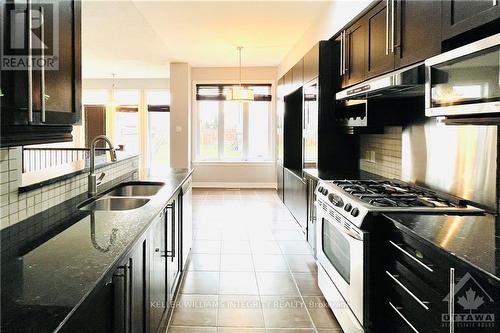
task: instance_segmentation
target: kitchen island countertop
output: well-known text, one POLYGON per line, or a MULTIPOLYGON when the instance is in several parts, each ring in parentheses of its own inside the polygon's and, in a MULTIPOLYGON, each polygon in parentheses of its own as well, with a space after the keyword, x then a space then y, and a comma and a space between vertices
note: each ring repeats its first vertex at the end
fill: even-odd
POLYGON ((26 246, 18 253, 2 261, 2 286, 1 290, 2 304, 2 332, 51 332, 60 328, 71 315, 94 289, 108 279, 121 259, 134 245, 148 229, 152 222, 192 173, 190 169, 172 169, 159 174, 152 174, 147 171, 142 171, 138 180, 163 182, 165 186, 141 208, 124 211, 82 211, 75 207, 73 213, 60 232, 53 233, 42 242, 26 246))

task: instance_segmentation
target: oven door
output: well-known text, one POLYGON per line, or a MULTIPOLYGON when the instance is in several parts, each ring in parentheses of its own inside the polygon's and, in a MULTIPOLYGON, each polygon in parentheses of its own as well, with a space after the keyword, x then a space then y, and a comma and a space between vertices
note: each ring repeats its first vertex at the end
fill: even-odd
POLYGON ((363 324, 363 311, 364 305, 363 301, 364 279, 365 274, 364 269, 365 249, 364 238, 366 237, 365 233, 351 225, 348 229, 345 225, 349 223, 343 216, 330 209, 327 215, 323 207, 318 207, 317 232, 317 252, 318 262, 326 273, 356 318, 359 323, 363 324))
POLYGON ((449 116, 500 113, 500 33, 492 36, 431 58, 425 62, 426 70, 425 100, 426 116, 449 116))

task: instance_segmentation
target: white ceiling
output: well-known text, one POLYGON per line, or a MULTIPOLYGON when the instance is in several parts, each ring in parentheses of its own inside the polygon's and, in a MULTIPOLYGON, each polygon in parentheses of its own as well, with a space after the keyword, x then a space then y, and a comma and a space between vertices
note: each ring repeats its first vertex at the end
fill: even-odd
POLYGON ((187 62, 196 67, 238 66, 238 56, 236 47, 240 45, 244 47, 242 57, 243 66, 277 66, 327 4, 327 1, 156 1, 131 0, 117 1, 104 1, 84 1, 82 5, 83 21, 82 25, 83 49, 83 78, 93 78, 110 77, 115 72, 119 78, 154 78, 169 77, 169 62, 187 62))

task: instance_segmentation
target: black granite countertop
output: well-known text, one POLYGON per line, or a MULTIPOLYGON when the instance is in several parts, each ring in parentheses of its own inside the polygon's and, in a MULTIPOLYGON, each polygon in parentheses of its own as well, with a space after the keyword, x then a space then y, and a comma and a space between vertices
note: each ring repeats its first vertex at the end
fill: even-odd
POLYGON ((383 215, 395 222, 396 226, 408 231, 417 236, 425 242, 446 252, 458 258, 468 264, 474 266, 500 282, 500 228, 496 227, 499 223, 497 216, 487 214, 482 216, 425 215, 417 214, 408 214, 392 213, 383 215))
POLYGON ((147 172, 142 172, 139 180, 156 181, 165 183, 164 188, 145 205, 137 209, 125 211, 107 211, 83 212, 74 207, 74 212, 60 232, 51 235, 42 242, 33 242, 21 248, 18 253, 2 260, 1 310, 2 332, 51 332, 58 328, 104 278, 109 275, 119 261, 143 234, 166 203, 182 185, 193 170, 180 169, 152 175, 147 172), (115 233, 115 241, 110 245, 110 236, 115 233))
POLYGON ((331 180, 348 179, 369 180, 373 179, 374 180, 387 180, 387 178, 374 174, 360 170, 356 172, 352 173, 352 172, 348 174, 325 170, 321 170, 314 168, 306 168, 302 170, 306 177, 311 178, 317 180, 324 180, 326 181, 331 180))

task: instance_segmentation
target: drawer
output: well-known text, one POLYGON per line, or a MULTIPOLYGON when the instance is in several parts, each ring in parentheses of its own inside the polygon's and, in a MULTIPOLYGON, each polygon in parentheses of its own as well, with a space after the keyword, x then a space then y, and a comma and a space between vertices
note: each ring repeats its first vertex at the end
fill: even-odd
POLYGON ((396 261, 400 263, 434 289, 441 293, 449 290, 449 271, 452 264, 439 252, 425 245, 419 241, 407 235, 400 232, 394 232, 388 240, 387 245, 387 252, 390 256, 392 261, 396 261))
POLYGON ((385 332, 410 333, 442 333, 449 332, 449 327, 442 327, 438 324, 429 321, 428 316, 423 316, 419 318, 411 318, 411 313, 409 313, 408 308, 394 300, 387 300, 383 307, 386 314, 387 321, 387 325, 384 325, 383 330, 385 332))
POLYGON ((427 307, 429 312, 436 314, 440 314, 447 311, 447 302, 443 301, 447 294, 447 291, 437 291, 422 280, 419 276, 415 274, 405 266, 398 262, 396 262, 386 269, 384 285, 388 286, 391 289, 395 289, 402 295, 413 298, 417 304, 421 306, 422 308, 427 307), (424 304, 418 304, 420 302, 424 304))

